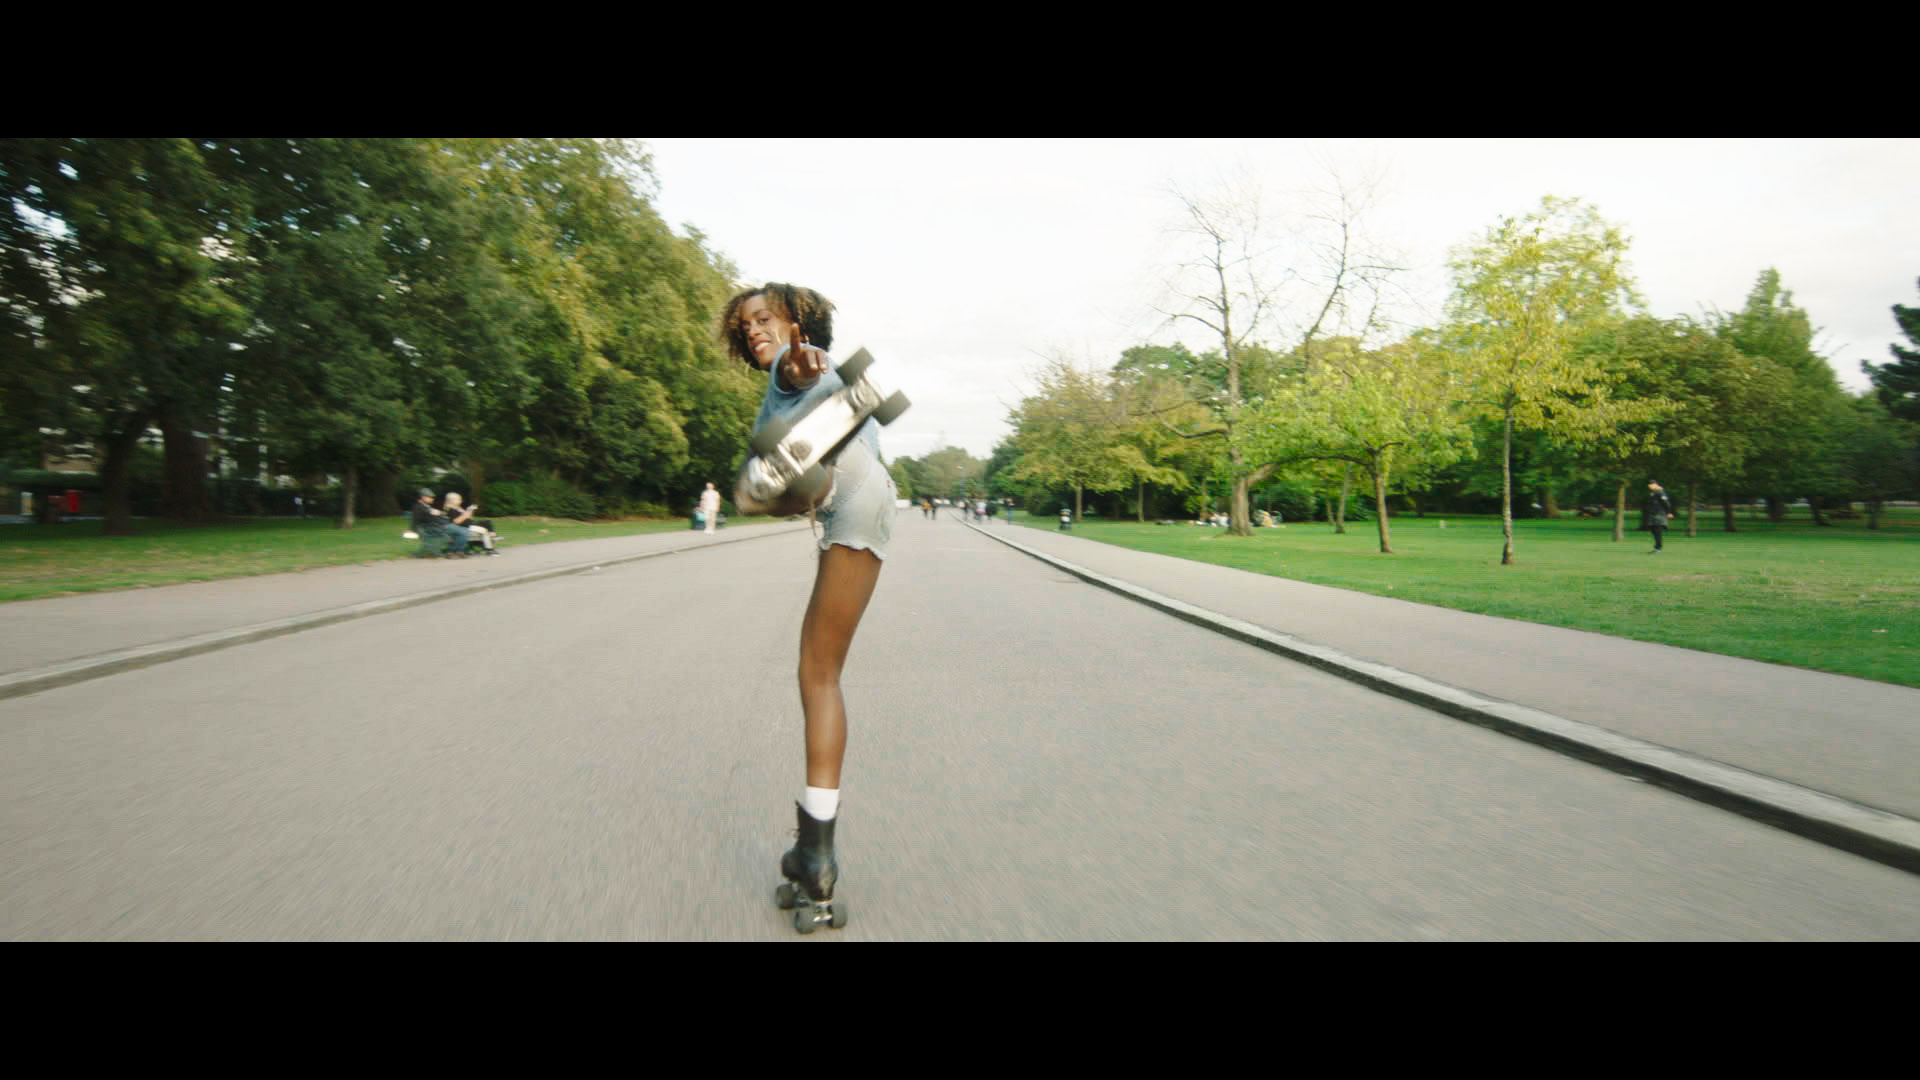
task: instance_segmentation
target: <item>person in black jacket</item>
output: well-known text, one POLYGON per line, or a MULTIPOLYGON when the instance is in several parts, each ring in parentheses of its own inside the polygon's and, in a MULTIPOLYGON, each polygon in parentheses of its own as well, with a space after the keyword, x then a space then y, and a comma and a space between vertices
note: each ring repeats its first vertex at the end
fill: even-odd
POLYGON ((411 529, 421 538, 421 545, 415 557, 432 557, 443 554, 451 556, 445 547, 447 539, 446 519, 441 510, 433 506, 434 492, 429 488, 421 488, 418 493, 418 498, 411 511, 411 529))
POLYGON ((1662 538, 1668 526, 1668 519, 1673 513, 1672 504, 1667 494, 1657 481, 1650 481, 1648 486, 1649 490, 1644 509, 1644 516, 1647 527, 1653 532, 1655 547, 1651 553, 1658 553, 1663 549, 1662 538))

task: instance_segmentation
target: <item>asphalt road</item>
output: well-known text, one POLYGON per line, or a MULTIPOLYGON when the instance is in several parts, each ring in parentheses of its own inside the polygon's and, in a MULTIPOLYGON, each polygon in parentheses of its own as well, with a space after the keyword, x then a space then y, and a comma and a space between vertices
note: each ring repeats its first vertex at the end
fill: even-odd
POLYGON ((1415 708, 1212 634, 1090 586, 952 524, 906 512, 844 680, 853 724, 839 840, 850 927, 799 939, 770 901, 803 775, 793 659, 813 563, 809 538, 790 534, 483 594, 230 649, 0 703, 0 939, 94 939, 1295 940, 1920 939, 1920 879, 1537 748, 1415 708))

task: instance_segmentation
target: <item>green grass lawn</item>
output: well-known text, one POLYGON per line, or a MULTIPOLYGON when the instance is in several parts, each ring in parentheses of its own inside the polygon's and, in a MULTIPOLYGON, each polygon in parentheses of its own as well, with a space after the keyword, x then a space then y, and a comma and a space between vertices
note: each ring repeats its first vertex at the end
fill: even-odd
MULTIPOLYGON (((1651 534, 1628 531, 1625 541, 1613 543, 1611 520, 1516 521, 1516 564, 1500 566, 1501 532, 1498 517, 1411 517, 1391 520, 1394 555, 1380 555, 1374 523, 1351 523, 1341 536, 1324 523, 1294 523, 1240 539, 1211 528, 1088 520, 1075 533, 1094 540, 1271 575, 1461 610, 1585 630, 1920 687, 1920 511, 1907 509, 1872 532, 1862 519, 1823 529, 1801 518, 1778 524, 1740 519, 1737 533, 1718 532, 1720 518, 1702 516, 1696 539, 1668 532, 1665 553, 1650 556, 1651 534)), ((1023 519, 1030 528, 1057 529, 1057 519, 1023 519)))
MULTIPOLYGON (((94 591, 209 580, 409 557, 419 544, 401 539, 408 520, 396 516, 361 520, 353 530, 338 530, 328 519, 248 518, 215 525, 185 525, 156 520, 138 519, 134 537, 104 537, 100 521, 80 521, 54 525, 0 525, 0 603, 94 591)), ((687 519, 587 523, 562 518, 494 518, 507 547, 689 529, 687 519)), ((772 520, 763 517, 730 520, 728 528, 772 520)))

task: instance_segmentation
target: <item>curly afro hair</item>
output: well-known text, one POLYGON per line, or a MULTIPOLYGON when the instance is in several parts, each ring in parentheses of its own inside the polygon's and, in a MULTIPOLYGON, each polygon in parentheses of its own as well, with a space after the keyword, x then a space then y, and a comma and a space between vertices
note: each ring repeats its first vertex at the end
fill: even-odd
POLYGON ((731 356, 758 370, 758 365, 747 343, 746 333, 741 325, 741 312, 748 300, 761 295, 773 311, 788 322, 798 322, 803 342, 824 350, 831 349, 833 304, 815 290, 784 283, 770 282, 763 286, 749 289, 732 297, 725 306, 721 318, 720 332, 731 356))

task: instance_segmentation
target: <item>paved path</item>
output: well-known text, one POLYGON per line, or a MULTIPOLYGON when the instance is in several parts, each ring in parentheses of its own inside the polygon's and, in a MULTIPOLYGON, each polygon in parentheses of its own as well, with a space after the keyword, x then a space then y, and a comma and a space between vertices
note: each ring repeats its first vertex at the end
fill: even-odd
MULTIPOLYGON (((692 530, 533 545, 505 545, 500 556, 447 560, 398 560, 314 569, 306 571, 0 604, 0 676, 94 656, 403 597, 426 597, 447 589, 510 579, 518 576, 744 540, 774 532, 805 530, 808 525, 782 522, 721 528, 711 538, 692 530)), ((368 526, 398 529, 397 519, 368 526)))
POLYGON ((1412 603, 1120 548, 1054 529, 1016 528, 995 521, 986 530, 1094 570, 1224 614, 1467 690, 1515 702, 1914 818, 1920 813, 1920 689, 1412 603))
POLYGON ((804 530, 467 596, 0 701, 0 939, 711 939, 720 940, 1299 939, 1914 939, 1920 936, 1920 878, 1355 686, 1120 598, 952 523, 906 514, 845 680, 853 726, 842 829, 849 928, 797 939, 769 901, 801 777, 799 723, 791 673, 813 552, 804 530))

